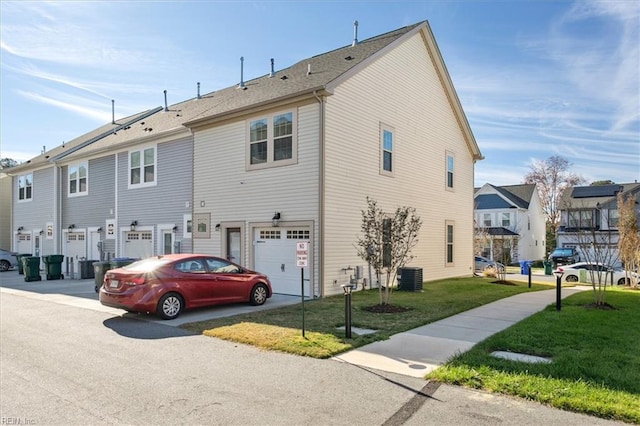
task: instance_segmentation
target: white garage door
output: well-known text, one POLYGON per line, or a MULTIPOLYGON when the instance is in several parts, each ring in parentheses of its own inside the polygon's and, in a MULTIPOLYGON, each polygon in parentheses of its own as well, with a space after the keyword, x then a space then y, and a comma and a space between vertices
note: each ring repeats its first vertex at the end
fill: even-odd
MULTIPOLYGON (((274 293, 293 295, 301 295, 301 268, 296 266, 296 241, 309 241, 309 228, 260 228, 255 230, 254 241, 254 260, 255 270, 268 276, 274 293)), ((310 296, 309 268, 307 267, 304 272, 305 277, 304 292, 306 297, 310 296)), ((309 263, 313 258, 312 253, 309 253, 309 263)))
POLYGON ((140 259, 147 258, 153 256, 153 235, 151 231, 132 231, 128 232, 125 232, 124 251, 123 257, 126 257, 140 259))
MULTIPOLYGON (((66 242, 63 255, 67 258, 67 261, 71 260, 73 263, 73 271, 76 276, 79 272, 79 260, 86 258, 86 243, 85 234, 82 232, 68 232, 66 238, 66 242)), ((67 267, 71 268, 70 263, 67 267)))
POLYGON ((17 237, 17 247, 16 251, 21 254, 31 254, 33 255, 32 251, 31 236, 30 234, 18 234, 17 237))

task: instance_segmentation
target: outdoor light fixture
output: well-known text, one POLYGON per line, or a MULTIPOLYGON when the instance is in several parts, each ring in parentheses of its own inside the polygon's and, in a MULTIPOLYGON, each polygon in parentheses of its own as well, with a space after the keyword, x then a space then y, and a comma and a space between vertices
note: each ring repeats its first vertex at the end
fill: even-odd
POLYGON ((273 217, 272 218, 272 223, 274 227, 278 227, 279 226, 279 222, 281 217, 281 213, 279 212, 275 212, 273 217))
POLYGON ((178 226, 176 224, 172 229, 172 230, 175 234, 178 230, 178 226))
POLYGON ((75 228, 75 224, 71 224, 68 226, 68 230, 71 231, 75 228))
POLYGON ((220 231, 221 225, 220 223, 219 223, 215 225, 215 231, 220 231))
POLYGON ((135 231, 136 227, 138 224, 139 223, 135 220, 133 221, 132 221, 130 225, 130 229, 131 231, 135 231))
POLYGON ((21 226, 17 228, 17 234, 21 234, 21 232, 25 229, 23 228, 25 227, 21 226))
POLYGON ((95 231, 99 233, 103 231, 103 229, 104 228, 100 227, 95 231))
POLYGON ((564 273, 561 269, 557 269, 553 272, 556 277, 556 310, 559 311, 561 310, 561 280, 564 273))

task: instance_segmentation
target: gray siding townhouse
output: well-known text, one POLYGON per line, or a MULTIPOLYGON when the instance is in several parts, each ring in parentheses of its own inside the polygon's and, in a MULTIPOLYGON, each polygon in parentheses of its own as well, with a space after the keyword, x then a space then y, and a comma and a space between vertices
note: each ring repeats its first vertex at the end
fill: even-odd
POLYGON ((349 283, 351 277, 371 279, 368 269, 353 247, 360 233, 361 219, 367 196, 377 200, 380 207, 391 214, 400 206, 414 206, 423 223, 411 266, 423 268, 425 281, 473 274, 473 185, 474 163, 482 158, 427 21, 412 25, 300 61, 294 65, 253 79, 207 95, 212 108, 184 124, 194 132, 193 235, 194 251, 224 256, 270 276, 275 292, 316 297, 342 293, 341 285, 349 283), (302 272, 295 259, 299 243, 309 242, 309 262, 302 272))
POLYGON ((620 266, 618 247, 619 232, 617 227, 619 217, 618 213, 617 198, 619 193, 626 197, 630 197, 636 200, 635 208, 637 221, 640 225, 640 183, 631 183, 604 185, 600 186, 580 186, 569 188, 564 191, 560 206, 560 224, 557 234, 557 246, 575 248, 580 256, 581 260, 597 261, 614 266, 620 266), (597 247, 595 253, 593 247, 597 247))
POLYGON ((523 260, 539 260, 545 258, 546 250, 546 236, 545 217, 535 184, 496 186, 487 183, 475 191, 476 254, 501 262, 511 263, 523 260))

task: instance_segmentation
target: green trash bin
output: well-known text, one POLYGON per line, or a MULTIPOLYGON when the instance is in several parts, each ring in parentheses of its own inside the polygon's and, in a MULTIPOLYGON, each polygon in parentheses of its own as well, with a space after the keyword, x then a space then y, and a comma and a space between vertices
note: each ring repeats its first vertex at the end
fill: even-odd
POLYGON ((23 257, 29 257, 33 255, 30 253, 23 253, 21 254, 17 254, 16 256, 18 264, 18 274, 23 276, 24 272, 22 260, 23 257))
POLYGON ((46 280, 54 280, 63 279, 64 277, 61 271, 62 269, 62 264, 64 259, 64 255, 48 255, 42 257, 45 264, 46 270, 46 280))
POLYGON ((544 271, 545 275, 552 275, 552 262, 550 261, 544 261, 543 263, 544 267, 544 271))
POLYGON ((106 273, 111 267, 111 261, 101 261, 93 263, 94 273, 94 288, 95 292, 98 292, 103 283, 104 277, 106 273))
POLYGON ((24 277, 25 282, 36 281, 40 281, 41 279, 39 267, 40 267, 40 257, 26 256, 22 258, 24 277))

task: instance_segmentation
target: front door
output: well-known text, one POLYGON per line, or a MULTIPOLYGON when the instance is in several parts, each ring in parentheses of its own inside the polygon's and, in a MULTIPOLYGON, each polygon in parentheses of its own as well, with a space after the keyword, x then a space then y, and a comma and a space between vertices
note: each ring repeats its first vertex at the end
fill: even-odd
POLYGON ((237 264, 241 264, 241 232, 240 228, 227 228, 226 231, 227 232, 226 237, 227 244, 226 249, 226 254, 228 260, 237 264))
POLYGON ((161 253, 159 254, 172 254, 174 245, 173 240, 174 233, 170 230, 162 230, 162 236, 161 234, 162 242, 161 253))

